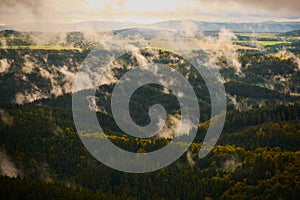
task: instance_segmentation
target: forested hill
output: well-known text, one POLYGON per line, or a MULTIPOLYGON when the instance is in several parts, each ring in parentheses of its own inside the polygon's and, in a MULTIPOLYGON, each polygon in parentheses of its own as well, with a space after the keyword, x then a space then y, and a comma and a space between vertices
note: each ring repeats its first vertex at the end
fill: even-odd
MULTIPOLYGON (((229 29, 235 32, 251 32, 249 33, 258 32, 284 32, 296 30, 300 29, 300 22, 277 22, 273 21, 246 23, 222 22, 189 21, 172 20, 170 21, 164 21, 156 23, 146 24, 131 23, 125 22, 101 21, 92 21, 80 22, 68 24, 64 24, 48 23, 47 26, 43 26, 43 31, 47 31, 48 27, 48 31, 53 32, 53 30, 58 30, 62 32, 85 31, 91 31, 95 32, 106 31, 118 30, 128 28, 146 27, 167 28, 173 30, 181 30, 184 28, 184 24, 189 23, 193 23, 195 28, 199 31, 205 32, 206 31, 212 31, 217 32, 224 28, 229 29)), ((0 27, 0 30, 11 30, 32 32, 36 32, 41 31, 40 24, 30 23, 28 24, 16 24, 9 26, 4 26, 0 27)))
MULTIPOLYGON (((200 159, 198 155, 211 120, 211 101, 209 91, 201 75, 186 59, 175 53, 161 48, 141 48, 137 51, 126 53, 114 60, 111 70, 107 71, 106 78, 100 79, 94 98, 89 96, 83 100, 90 110, 95 113, 107 138, 114 144, 128 151, 138 153, 152 152, 161 148, 170 143, 174 137, 187 137, 183 135, 176 135, 174 129, 164 135, 158 135, 145 139, 132 137, 122 131, 115 122, 111 108, 111 100, 112 92, 118 80, 127 72, 141 63, 163 64, 180 73, 188 80, 194 90, 200 110, 200 123, 191 130, 197 129, 197 135, 189 148, 178 160, 167 167, 150 173, 137 174, 125 173, 109 168, 94 158, 83 145, 75 127, 72 110, 72 94, 89 94, 90 88, 74 92, 73 87, 75 78, 80 66, 97 44, 82 32, 72 32, 60 35, 47 35, 47 43, 41 44, 36 40, 44 34, 7 31, 0 32, 1 43, 0 56, 0 199, 165 199, 287 199, 298 200, 300 196, 300 74, 299 58, 300 46, 298 37, 290 36, 280 36, 275 33, 259 33, 255 39, 250 33, 240 33, 235 37, 234 33, 226 30, 198 38, 198 42, 212 41, 217 45, 205 45, 209 61, 220 70, 220 80, 225 86, 227 109, 224 127, 216 145, 206 157, 200 159), (226 51, 219 46, 225 46, 226 51)), ((180 105, 175 95, 168 88, 155 84, 149 84, 137 89, 130 98, 129 105, 130 116, 139 126, 147 125, 151 120, 148 113, 150 106, 160 103, 169 115, 165 126, 173 126, 181 116, 180 105)), ((196 58, 203 56, 203 51, 196 49, 191 52, 189 56, 196 58)), ((147 34, 147 43, 165 42, 147 34)), ((179 147, 188 145, 184 142, 172 142, 179 147)), ((132 46, 137 42, 125 37, 132 46)), ((104 33, 97 33, 102 39, 104 33)))
MULTIPOLYGON (((101 164, 91 156, 83 146, 77 135, 72 119, 72 110, 67 107, 53 107, 46 103, 42 106, 38 103, 21 106, 6 105, 1 112, 6 114, 6 121, 0 121, 0 140, 2 144, 1 162, 6 162, 6 166, 10 166, 10 172, 2 164, 1 173, 7 175, 25 177, 16 179, 0 178, 1 190, 0 194, 2 198, 10 197, 14 199, 19 197, 29 198, 33 195, 43 198, 48 195, 52 195, 57 198, 66 196, 87 199, 97 198, 102 199, 110 198, 114 199, 159 199, 180 198, 191 199, 208 197, 214 199, 232 199, 253 198, 272 199, 279 197, 291 199, 298 199, 300 188, 299 184, 300 174, 298 169, 300 162, 299 147, 300 143, 299 130, 300 104, 276 106, 246 111, 229 111, 226 121, 224 131, 216 147, 206 158, 199 159, 198 154, 201 143, 206 132, 206 123, 200 124, 197 138, 191 146, 188 153, 184 155, 177 161, 168 167, 155 172, 143 174, 129 174, 115 171, 101 164), (68 189, 61 185, 68 185, 68 189), (43 181, 35 181, 39 178, 43 181)), ((161 139, 151 141, 142 139, 138 140, 127 136, 115 129, 115 125, 108 116, 98 113, 99 120, 111 141, 123 148, 135 152, 148 152, 166 145, 169 140, 161 139)), ((53 101, 63 101, 63 97, 53 101)))
POLYGON ((299 37, 300 35, 300 30, 293 30, 295 31, 290 31, 285 33, 286 37, 287 36, 299 37))

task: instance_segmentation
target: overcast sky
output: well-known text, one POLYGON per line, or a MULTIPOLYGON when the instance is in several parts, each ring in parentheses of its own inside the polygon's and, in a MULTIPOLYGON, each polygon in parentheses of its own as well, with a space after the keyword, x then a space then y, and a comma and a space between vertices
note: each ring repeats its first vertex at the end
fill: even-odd
POLYGON ((300 21, 300 5, 299 0, 208 0, 0 0, 0 24, 6 24, 6 25, 31 22, 48 22, 65 23, 96 20, 99 21, 130 21, 142 23, 148 23, 167 20, 190 20, 213 21, 253 22, 256 21, 300 21))

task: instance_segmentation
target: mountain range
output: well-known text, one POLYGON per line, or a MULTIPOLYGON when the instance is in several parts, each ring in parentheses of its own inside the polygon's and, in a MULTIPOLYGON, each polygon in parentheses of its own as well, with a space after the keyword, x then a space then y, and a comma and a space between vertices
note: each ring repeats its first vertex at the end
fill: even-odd
POLYGON ((292 31, 300 29, 300 22, 277 22, 273 21, 259 22, 240 23, 230 22, 213 22, 191 21, 165 21, 156 23, 146 24, 141 24, 129 22, 102 21, 83 21, 85 22, 69 23, 70 24, 52 23, 47 22, 45 23, 28 23, 20 24, 6 25, 0 26, 0 30, 32 31, 56 32, 89 31, 107 31, 123 29, 127 28, 146 27, 150 27, 172 29, 178 30, 191 29, 195 31, 199 31, 203 32, 210 31, 218 31, 223 28, 229 29, 235 32, 285 32, 292 31))

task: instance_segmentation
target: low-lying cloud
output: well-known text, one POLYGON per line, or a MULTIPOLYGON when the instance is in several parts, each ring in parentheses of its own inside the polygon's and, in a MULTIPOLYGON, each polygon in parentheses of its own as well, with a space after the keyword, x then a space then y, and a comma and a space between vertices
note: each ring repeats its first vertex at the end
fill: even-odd
POLYGON ((71 6, 69 1, 63 0, 10 0, 1 0, 0 17, 0 23, 13 24, 28 21, 72 22, 79 21, 102 20, 140 21, 149 22, 149 20, 161 21, 166 20, 188 20, 217 21, 249 21, 258 20, 262 21, 295 18, 300 18, 299 12, 300 8, 299 0, 288 0, 284 2, 277 0, 270 1, 266 0, 240 1, 234 0, 176 0, 178 1, 168 0, 164 1, 154 0, 150 1, 146 0, 113 0, 109 2, 105 0, 89 1, 73 0, 71 6))

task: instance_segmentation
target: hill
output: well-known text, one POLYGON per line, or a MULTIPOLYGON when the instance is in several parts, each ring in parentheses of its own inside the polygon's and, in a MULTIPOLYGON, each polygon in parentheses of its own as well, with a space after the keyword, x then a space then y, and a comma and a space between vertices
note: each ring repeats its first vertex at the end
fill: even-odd
POLYGON ((87 32, 91 31, 95 32, 104 31, 117 30, 126 28, 145 27, 157 27, 171 29, 181 30, 187 28, 191 28, 195 30, 203 32, 208 31, 218 32, 222 28, 226 28, 231 30, 234 32, 284 32, 296 30, 300 30, 300 22, 271 22, 249 23, 216 22, 190 21, 165 21, 157 23, 147 24, 142 24, 127 22, 101 21, 86 21, 84 22, 80 22, 68 24, 45 23, 15 24, 0 28, 3 30, 7 30, 10 29, 20 31, 26 31, 30 32, 35 31, 54 32, 58 30, 62 32, 83 31, 87 32))

